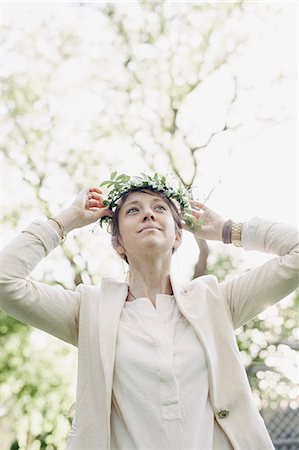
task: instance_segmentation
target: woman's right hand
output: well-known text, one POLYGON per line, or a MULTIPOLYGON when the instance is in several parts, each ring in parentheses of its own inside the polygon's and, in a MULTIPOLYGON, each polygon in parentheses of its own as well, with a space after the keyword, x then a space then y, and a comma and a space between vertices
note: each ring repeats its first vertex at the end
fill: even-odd
MULTIPOLYGON (((96 187, 89 188, 86 188, 79 192, 69 207, 53 217, 57 218, 64 226, 66 234, 73 229, 80 228, 95 222, 104 216, 113 216, 113 212, 108 208, 103 206, 102 190, 96 187)), ((50 221, 51 225, 54 225, 53 221, 50 221)))

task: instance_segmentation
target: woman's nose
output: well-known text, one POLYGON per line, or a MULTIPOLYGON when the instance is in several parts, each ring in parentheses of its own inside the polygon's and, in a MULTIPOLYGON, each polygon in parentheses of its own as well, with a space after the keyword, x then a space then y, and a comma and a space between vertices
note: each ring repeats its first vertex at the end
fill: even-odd
POLYGON ((149 209, 145 211, 143 215, 143 221, 147 220, 148 218, 152 218, 150 219, 155 220, 155 216, 154 212, 150 209, 149 209))

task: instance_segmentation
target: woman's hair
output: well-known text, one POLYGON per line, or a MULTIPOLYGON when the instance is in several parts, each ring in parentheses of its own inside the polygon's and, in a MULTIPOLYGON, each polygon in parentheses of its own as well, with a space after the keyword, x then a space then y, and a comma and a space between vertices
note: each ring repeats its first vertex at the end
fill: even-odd
MULTIPOLYGON (((164 193, 156 191, 152 189, 138 189, 129 191, 124 194, 120 199, 118 203, 114 212, 113 217, 110 224, 110 229, 112 244, 118 239, 120 235, 119 224, 119 213, 123 205, 128 197, 131 193, 136 191, 146 193, 150 195, 157 195, 161 197, 165 201, 166 201, 170 208, 175 224, 176 232, 179 232, 181 235, 182 225, 181 223, 182 215, 180 211, 173 201, 168 198, 164 193)), ((126 255, 122 258, 128 263, 126 255)), ((173 254, 176 250, 174 247, 172 251, 173 254)))

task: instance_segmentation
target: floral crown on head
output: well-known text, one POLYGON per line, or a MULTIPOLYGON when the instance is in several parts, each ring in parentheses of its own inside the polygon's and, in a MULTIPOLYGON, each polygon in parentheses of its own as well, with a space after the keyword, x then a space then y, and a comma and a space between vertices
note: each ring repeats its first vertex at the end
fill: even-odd
MULTIPOLYGON (((195 218, 192 214, 191 207, 189 202, 192 198, 188 190, 180 183, 176 186, 172 185, 170 181, 163 175, 156 173, 152 176, 142 173, 141 176, 136 176, 130 177, 129 175, 123 174, 118 175, 116 170, 110 175, 110 180, 106 180, 100 184, 100 187, 106 186, 109 190, 110 189, 106 200, 103 201, 103 206, 107 207, 111 210, 116 207, 119 199, 125 194, 143 189, 147 189, 163 193, 167 197, 174 200, 179 204, 185 223, 193 229, 197 229, 201 227, 201 222, 195 219, 195 218)), ((103 216, 100 220, 100 226, 102 227, 104 223, 108 223, 112 220, 112 216, 103 216)))

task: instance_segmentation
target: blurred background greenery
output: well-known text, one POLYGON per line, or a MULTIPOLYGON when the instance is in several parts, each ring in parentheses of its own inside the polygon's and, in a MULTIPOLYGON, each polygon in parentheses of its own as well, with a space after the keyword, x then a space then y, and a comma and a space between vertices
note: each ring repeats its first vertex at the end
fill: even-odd
MULTIPOLYGON (((240 1, 228 2, 171 2, 167 1, 97 2, 4 2, 2 9, 2 131, 3 173, 2 219, 3 245, 32 220, 51 216, 68 206, 73 197, 84 187, 97 185, 115 169, 131 174, 153 170, 175 174, 200 200, 213 190, 208 205, 223 214, 241 220, 247 220, 255 214, 285 222, 295 223, 297 218, 295 118, 296 61, 294 39, 296 31, 296 4, 240 1)), ((72 417, 70 407, 74 400, 77 362, 76 349, 13 319, 0 311, 1 359, 1 450, 63 450, 72 417)), ((236 337, 259 410, 296 408, 298 403, 297 375, 298 292, 288 297, 236 331, 236 337)), ((110 247, 109 235, 96 225, 71 232, 64 244, 53 251, 31 275, 37 280, 71 289, 80 283, 97 284, 107 275, 119 279, 125 277, 121 263, 110 247)), ((201 243, 200 252, 190 233, 184 233, 184 243, 174 257, 174 271, 181 282, 204 273, 214 273, 221 279, 248 270, 270 257, 213 243, 201 243)))

